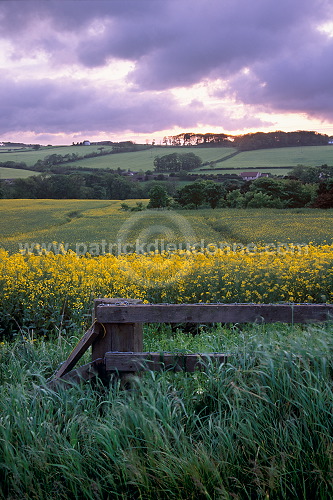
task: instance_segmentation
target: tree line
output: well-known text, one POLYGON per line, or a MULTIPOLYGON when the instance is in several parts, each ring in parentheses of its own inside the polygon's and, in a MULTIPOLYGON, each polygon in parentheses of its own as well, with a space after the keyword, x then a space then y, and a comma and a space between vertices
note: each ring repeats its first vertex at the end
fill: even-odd
MULTIPOLYGON (((177 189, 177 184, 172 176, 158 175, 163 183, 157 183, 153 181, 143 183, 133 182, 132 178, 110 170, 100 170, 92 172, 72 172, 65 174, 54 174, 44 173, 24 179, 16 179, 0 182, 0 198, 65 199, 135 199, 150 198, 150 208, 168 207, 189 208, 197 208, 201 206, 220 207, 251 208, 267 207, 276 208, 297 208, 302 207, 333 208, 333 166, 323 165, 319 167, 309 167, 297 166, 292 169, 287 177, 283 178, 273 177, 262 177, 252 181, 245 181, 235 174, 226 174, 219 177, 219 181, 212 180, 209 175, 201 175, 197 180, 177 189)), ((191 179, 191 175, 184 171, 187 179, 191 179)))
POLYGON ((328 145, 329 135, 319 133, 314 131, 303 131, 298 131, 290 132, 278 131, 265 133, 263 132, 250 133, 241 135, 229 135, 221 133, 207 133, 203 134, 199 133, 184 132, 178 135, 165 137, 163 141, 164 145, 181 146, 219 146, 234 147, 241 151, 269 148, 328 145))
POLYGON ((81 173, 59 174, 54 175, 44 174, 29 177, 25 179, 16 179, 5 183, 3 180, 0 184, 0 197, 11 198, 50 199, 116 199, 147 198, 147 189, 142 188, 141 184, 130 181, 127 177, 111 172, 103 172, 94 173, 81 173))
POLYGON ((147 208, 176 208, 195 209, 205 206, 213 208, 219 207, 242 208, 276 208, 280 209, 308 207, 317 208, 333 208, 333 167, 324 166, 320 167, 313 167, 312 172, 313 177, 310 183, 307 179, 307 167, 295 167, 287 178, 261 177, 253 181, 249 181, 236 184, 231 181, 227 183, 218 183, 211 180, 198 180, 179 189, 174 196, 170 197, 162 185, 154 185, 149 194, 150 200, 147 208))

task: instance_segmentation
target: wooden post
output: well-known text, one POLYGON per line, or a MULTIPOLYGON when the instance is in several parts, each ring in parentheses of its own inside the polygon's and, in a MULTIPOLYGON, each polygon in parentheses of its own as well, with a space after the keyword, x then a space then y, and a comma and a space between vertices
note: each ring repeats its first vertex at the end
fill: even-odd
MULTIPOLYGON (((99 330, 102 328, 102 332, 92 345, 92 362, 100 358, 104 359, 106 353, 115 351, 122 352, 142 352, 143 348, 143 330, 142 323, 105 323, 101 324, 97 322, 95 324, 95 328, 99 330)), ((118 298, 106 298, 104 299, 96 299, 94 302, 94 318, 96 318, 96 314, 97 306, 101 306, 109 304, 119 305, 119 307, 125 307, 129 305, 133 305, 142 304, 142 300, 118 298)))

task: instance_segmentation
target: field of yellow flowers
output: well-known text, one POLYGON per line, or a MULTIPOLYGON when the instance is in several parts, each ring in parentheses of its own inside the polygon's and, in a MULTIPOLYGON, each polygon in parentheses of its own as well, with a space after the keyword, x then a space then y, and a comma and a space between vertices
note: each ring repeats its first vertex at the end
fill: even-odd
POLYGON ((196 249, 162 253, 86 256, 79 256, 71 250, 57 254, 46 252, 42 255, 14 253, 10 254, 4 250, 0 250, 0 328, 4 335, 27 329, 40 334, 72 327, 81 328, 91 322, 92 300, 97 297, 116 297, 137 298, 147 302, 193 303, 204 302, 254 302, 258 303, 283 302, 333 302, 333 245, 308 245, 302 247, 257 247, 253 251, 243 248, 204 249, 200 251, 196 249))

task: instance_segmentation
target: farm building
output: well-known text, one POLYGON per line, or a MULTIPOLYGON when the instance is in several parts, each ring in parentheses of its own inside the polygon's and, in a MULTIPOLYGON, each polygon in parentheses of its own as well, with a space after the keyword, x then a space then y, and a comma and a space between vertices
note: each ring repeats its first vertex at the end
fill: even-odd
POLYGON ((242 179, 247 181, 250 180, 254 180, 260 177, 267 177, 270 175, 266 173, 251 171, 247 171, 249 172, 241 172, 240 175, 242 178, 242 179))

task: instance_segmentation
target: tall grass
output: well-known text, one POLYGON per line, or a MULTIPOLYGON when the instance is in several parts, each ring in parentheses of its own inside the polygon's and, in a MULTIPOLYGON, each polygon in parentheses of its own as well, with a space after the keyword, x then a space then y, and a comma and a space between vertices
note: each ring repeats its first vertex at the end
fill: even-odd
POLYGON ((44 383, 71 348, 70 341, 61 339, 50 342, 17 341, 13 344, 5 343, 0 348, 1 365, 0 380, 0 497, 8 499, 224 499, 314 499, 327 499, 333 496, 332 395, 332 325, 317 327, 262 326, 201 328, 200 336, 151 326, 145 332, 145 349, 155 349, 208 352, 216 350, 234 352, 225 366, 208 365, 205 373, 148 373, 137 379, 130 391, 123 391, 116 382, 107 390, 99 384, 75 385, 69 389, 53 392, 44 383))

